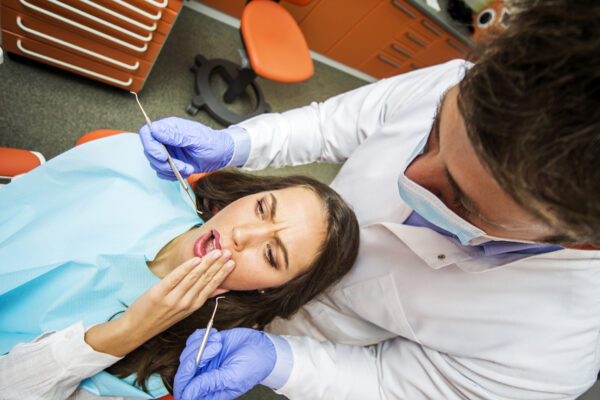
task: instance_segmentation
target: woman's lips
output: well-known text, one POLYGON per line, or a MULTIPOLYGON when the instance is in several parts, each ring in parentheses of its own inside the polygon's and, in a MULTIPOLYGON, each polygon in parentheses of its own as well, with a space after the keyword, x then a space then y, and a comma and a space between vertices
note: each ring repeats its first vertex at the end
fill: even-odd
POLYGON ((200 236, 194 244, 193 250, 196 257, 203 257, 208 253, 215 249, 221 249, 220 236, 219 232, 213 228, 211 231, 200 236))

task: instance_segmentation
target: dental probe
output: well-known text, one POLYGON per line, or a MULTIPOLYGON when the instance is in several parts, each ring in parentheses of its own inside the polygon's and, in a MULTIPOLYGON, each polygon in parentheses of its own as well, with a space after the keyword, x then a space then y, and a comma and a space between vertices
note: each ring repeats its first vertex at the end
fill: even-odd
MULTIPOLYGON (((167 160, 177 179, 185 191, 193 205, 195 210, 200 214, 203 214, 202 211, 198 210, 195 202, 193 198, 190 193, 189 189, 186 184, 180 173, 176 167, 168 151, 164 145, 159 142, 165 150, 167 154, 167 160)), ((150 128, 151 124, 151 121, 146 113, 143 108, 139 100, 138 96, 136 92, 130 91, 130 93, 134 95, 137 103, 140 109, 143 114, 147 124, 150 128)))
POLYGON ((218 304, 219 299, 224 298, 226 297, 224 296, 220 296, 215 299, 215 304, 213 312, 211 317, 208 323, 199 349, 196 358, 196 368, 197 368, 203 352, 205 348, 210 331, 212 327, 214 318, 217 310, 218 304))

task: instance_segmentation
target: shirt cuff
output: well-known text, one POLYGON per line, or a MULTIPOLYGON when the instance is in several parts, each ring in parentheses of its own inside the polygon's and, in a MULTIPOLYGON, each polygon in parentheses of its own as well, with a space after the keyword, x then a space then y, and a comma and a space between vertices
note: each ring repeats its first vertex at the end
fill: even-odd
POLYGON ((289 378, 292 371, 294 362, 292 349, 288 341, 284 338, 280 336, 269 334, 267 332, 266 336, 272 341, 276 351, 276 362, 274 367, 270 374, 260 383, 265 386, 276 389, 283 387, 289 378))
POLYGON ((234 153, 232 158, 226 166, 227 167, 240 167, 244 165, 247 161, 249 157, 250 152, 251 142, 250 136, 246 129, 239 126, 234 126, 227 127, 226 131, 232 138, 234 142, 234 153))

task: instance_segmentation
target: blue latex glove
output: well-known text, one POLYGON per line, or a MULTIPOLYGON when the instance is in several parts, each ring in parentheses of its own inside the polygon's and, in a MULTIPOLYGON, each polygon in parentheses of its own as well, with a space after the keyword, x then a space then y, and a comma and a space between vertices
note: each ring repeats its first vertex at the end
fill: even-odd
POLYGON ((196 359, 206 328, 200 330, 196 330, 193 334, 189 336, 186 342, 186 346, 179 358, 180 364, 174 379, 173 389, 175 398, 180 398, 183 391, 190 380, 207 364, 216 356, 218 355, 222 348, 221 339, 221 333, 215 329, 211 329, 204 351, 197 367, 196 366, 196 359))
POLYGON ((181 364, 175 377, 175 385, 178 385, 174 393, 175 400, 197 400, 201 399, 218 400, 229 400, 237 398, 251 389, 265 379, 272 371, 275 365, 277 357, 274 345, 264 332, 243 328, 237 328, 220 332, 220 337, 222 348, 220 352, 200 368, 200 374, 194 377, 185 372, 193 368, 195 361, 195 354, 193 350, 186 353, 190 345, 186 347, 180 359, 181 364))
POLYGON ((227 130, 215 130, 198 122, 176 117, 168 117, 152 122, 151 129, 145 124, 139 132, 145 154, 149 160, 152 168, 156 170, 158 176, 164 179, 175 180, 175 176, 167 161, 167 154, 161 143, 165 145, 176 167, 184 178, 194 173, 209 172, 225 167, 232 159, 234 152, 234 140, 227 130))

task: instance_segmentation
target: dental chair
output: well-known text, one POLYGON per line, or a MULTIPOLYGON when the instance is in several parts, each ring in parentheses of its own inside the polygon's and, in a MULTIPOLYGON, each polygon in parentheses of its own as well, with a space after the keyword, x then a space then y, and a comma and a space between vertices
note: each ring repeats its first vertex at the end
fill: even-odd
MULTIPOLYGON (((240 49, 241 65, 222 59, 207 60, 203 55, 197 55, 191 69, 195 74, 195 89, 196 95, 186 109, 187 113, 193 116, 203 107, 212 117, 224 125, 230 125, 271 110, 255 80, 257 76, 277 82, 294 83, 306 80, 313 75, 314 69, 308 46, 299 26, 288 11, 276 1, 266 0, 248 0, 242 13, 240 31, 242 42, 244 49, 240 49), (243 94, 249 86, 256 103, 254 109, 246 113, 238 114, 229 110, 224 103, 231 104, 243 94), (211 87, 211 79, 216 73, 227 83, 227 89, 221 100, 211 87)), ((297 5, 307 5, 312 0, 285 0, 297 5)))
POLYGON ((0 187, 7 184, 20 175, 30 171, 46 161, 44 157, 41 153, 33 151, 12 148, 0 147, 0 187))
MULTIPOLYGON (((32 170, 45 162, 45 158, 40 152, 12 148, 0 147, 0 188, 19 176, 32 170)), ((121 130, 107 129, 101 129, 86 133, 76 142, 75 147, 97 139, 127 132, 121 130)), ((196 181, 209 173, 199 173, 188 176, 187 181, 191 187, 196 181)))
MULTIPOLYGON (((24 174, 43 164, 46 160, 42 154, 38 152, 4 147, 0 147, 0 188, 9 183, 20 175, 24 174)), ((126 132, 120 130, 106 129, 102 129, 89 132, 84 135, 76 142, 76 146, 86 143, 90 141, 126 132)), ((206 174, 195 174, 187 178, 190 185, 206 174)), ((157 400, 173 400, 173 395, 166 395, 157 400)))

